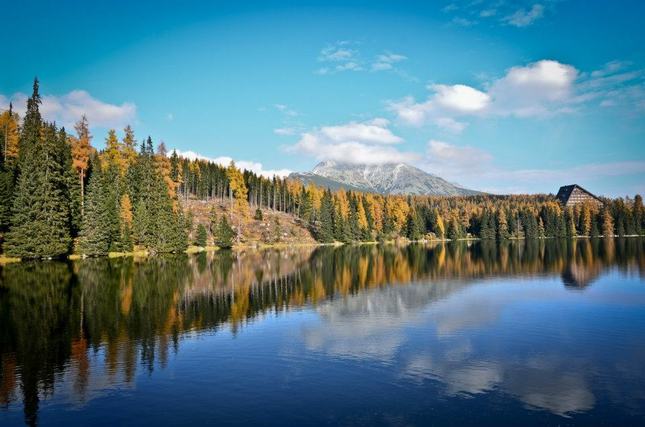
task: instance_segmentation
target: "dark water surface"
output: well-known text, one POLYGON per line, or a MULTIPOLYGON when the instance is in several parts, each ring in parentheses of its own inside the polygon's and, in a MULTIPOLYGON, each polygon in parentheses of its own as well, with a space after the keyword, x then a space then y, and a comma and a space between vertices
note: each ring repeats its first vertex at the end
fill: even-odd
POLYGON ((0 274, 0 425, 87 425, 291 425, 645 425, 645 243, 640 238, 613 241, 541 242, 505 244, 368 246, 217 253, 144 259, 95 259, 68 263, 46 262, 2 266, 0 274))

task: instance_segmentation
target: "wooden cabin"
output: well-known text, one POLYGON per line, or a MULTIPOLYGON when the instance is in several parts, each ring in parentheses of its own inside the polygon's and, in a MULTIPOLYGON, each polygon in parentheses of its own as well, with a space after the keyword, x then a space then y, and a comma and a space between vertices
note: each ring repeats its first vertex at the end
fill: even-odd
POLYGON ((557 193, 556 197, 564 207, 571 207, 586 202, 590 202, 594 204, 601 205, 603 204, 602 200, 587 190, 576 184, 572 185, 562 186, 557 193))

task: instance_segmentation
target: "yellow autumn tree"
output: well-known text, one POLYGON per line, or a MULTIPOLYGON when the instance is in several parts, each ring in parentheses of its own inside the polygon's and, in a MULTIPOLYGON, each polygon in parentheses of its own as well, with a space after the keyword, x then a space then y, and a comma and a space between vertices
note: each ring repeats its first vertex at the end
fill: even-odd
POLYGON ((19 118, 17 114, 13 112, 11 104, 10 105, 10 109, 0 114, 0 129, 3 135, 2 146, 3 159, 5 163, 10 163, 18 158, 19 141, 18 122, 19 118))
POLYGON ((312 183, 308 183, 307 190, 309 192, 311 199, 313 208, 317 211, 319 211, 321 207, 322 198, 324 193, 324 188, 319 187, 312 183))
POLYGON ((91 142, 92 137, 89 130, 89 125, 86 117, 84 114, 81 119, 75 124, 75 129, 78 136, 70 138, 73 167, 78 175, 80 184, 81 218, 84 214, 84 185, 86 174, 89 164, 90 155, 92 151, 91 142))
POLYGON ((164 143, 162 142, 158 145, 156 153, 154 157, 155 164, 158 170, 162 176, 166 185, 168 189, 168 193, 170 197, 173 202, 176 198, 176 184, 173 180, 171 176, 171 164, 170 160, 167 155, 167 150, 164 143))
POLYGON ((237 241, 239 243, 242 220, 247 218, 249 214, 248 194, 248 190, 244 181, 243 173, 236 167, 234 162, 232 160, 226 172, 229 183, 229 195, 231 203, 231 214, 236 213, 238 225, 237 241))
POLYGON ((104 170, 106 170, 113 166, 115 166, 122 176, 125 171, 125 166, 122 157, 121 144, 117 137, 115 129, 110 129, 106 138, 106 147, 101 156, 101 164, 104 170))
POLYGON ((357 202, 357 212, 356 210, 358 224, 361 230, 365 230, 368 229, 368 224, 367 217, 363 204, 362 198, 359 195, 357 202))
POLYGON ((349 201, 346 194, 345 190, 341 188, 336 192, 336 196, 337 206, 339 212, 343 219, 347 219, 349 215, 350 206, 349 205, 349 201))

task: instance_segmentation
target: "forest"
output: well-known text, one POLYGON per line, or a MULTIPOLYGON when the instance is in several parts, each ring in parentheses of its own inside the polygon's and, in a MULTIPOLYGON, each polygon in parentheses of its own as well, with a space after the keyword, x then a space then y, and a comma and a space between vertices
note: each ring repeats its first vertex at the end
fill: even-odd
POLYGON ((125 253, 137 250, 153 253, 183 252, 192 244, 203 247, 210 245, 226 248, 247 242, 238 230, 243 222, 262 220, 264 211, 278 211, 293 215, 320 243, 389 241, 396 239, 433 240, 477 238, 487 240, 628 236, 642 235, 645 228, 645 214, 641 195, 605 200, 600 204, 584 204, 565 209, 552 195, 484 195, 461 197, 382 195, 341 190, 335 191, 279 177, 268 178, 236 167, 234 163, 226 166, 203 160, 182 158, 161 144, 155 147, 150 137, 138 142, 131 127, 127 126, 120 137, 111 129, 105 139, 105 148, 99 151, 93 146, 90 125, 85 117, 77 122, 72 133, 41 118, 39 84, 36 78, 23 118, 11 106, 0 114, 0 231, 4 256, 21 258, 47 258, 75 254, 94 256, 116 252, 125 253), (189 199, 224 204, 228 210, 219 215, 214 208, 207 224, 196 224, 187 206, 189 199))

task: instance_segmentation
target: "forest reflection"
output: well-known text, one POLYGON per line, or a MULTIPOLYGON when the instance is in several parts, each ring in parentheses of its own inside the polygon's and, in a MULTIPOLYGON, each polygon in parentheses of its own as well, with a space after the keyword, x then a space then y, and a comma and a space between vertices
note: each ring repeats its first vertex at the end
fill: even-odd
POLYGON ((236 335, 249 321, 268 313, 276 313, 360 293, 365 289, 421 283, 427 286, 443 286, 442 296, 451 292, 450 282, 468 283, 483 277, 558 276, 567 288, 583 290, 607 269, 616 268, 627 274, 645 275, 644 242, 640 239, 614 240, 534 241, 507 243, 465 243, 426 245, 371 245, 299 249, 204 253, 193 256, 180 255, 145 259, 92 259, 75 262, 39 262, 8 265, 1 268, 0 301, 0 405, 23 404, 27 424, 37 423, 39 402, 57 393, 68 393, 75 402, 85 402, 95 391, 113 387, 125 387, 133 383, 137 369, 153 370, 166 365, 170 351, 178 352, 183 334, 228 328, 236 335), (60 381, 68 385, 61 392, 60 381))

